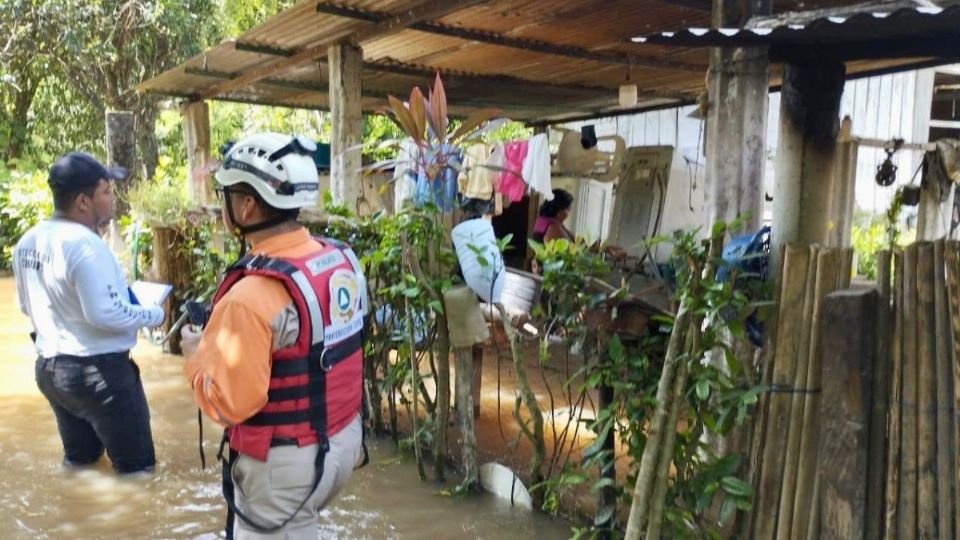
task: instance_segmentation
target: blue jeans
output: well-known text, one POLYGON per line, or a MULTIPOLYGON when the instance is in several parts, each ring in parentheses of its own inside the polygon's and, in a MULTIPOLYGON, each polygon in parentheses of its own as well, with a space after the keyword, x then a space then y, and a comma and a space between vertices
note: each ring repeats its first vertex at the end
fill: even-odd
POLYGON ((128 473, 153 470, 156 461, 150 425, 150 416, 138 368, 126 352, 85 357, 62 355, 51 358, 38 358, 36 365, 36 380, 41 393, 46 397, 54 411, 65 454, 64 463, 69 466, 85 465, 97 462, 105 449, 118 473, 128 473))

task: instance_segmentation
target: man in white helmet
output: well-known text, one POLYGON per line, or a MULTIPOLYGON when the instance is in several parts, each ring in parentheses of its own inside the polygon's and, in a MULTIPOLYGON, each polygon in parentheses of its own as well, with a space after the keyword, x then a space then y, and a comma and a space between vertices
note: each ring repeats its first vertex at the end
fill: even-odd
POLYGON ((211 418, 225 427, 224 442, 229 442, 229 459, 224 460, 224 492, 228 505, 227 536, 239 538, 317 539, 317 514, 346 483, 363 452, 360 411, 362 379, 362 333, 366 284, 356 256, 349 247, 334 240, 312 238, 296 220, 300 208, 316 206, 318 185, 312 140, 265 132, 248 137, 232 146, 215 176, 226 228, 250 244, 250 250, 229 269, 215 295, 212 311, 202 334, 186 327, 183 331, 183 349, 188 358, 183 371, 193 388, 197 405, 211 418))

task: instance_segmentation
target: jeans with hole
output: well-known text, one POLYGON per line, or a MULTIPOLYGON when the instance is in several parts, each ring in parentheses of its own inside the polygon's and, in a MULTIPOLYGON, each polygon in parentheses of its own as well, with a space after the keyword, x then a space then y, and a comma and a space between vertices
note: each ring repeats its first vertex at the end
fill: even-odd
POLYGON ((153 470, 156 461, 150 425, 150 416, 138 368, 126 352, 85 357, 62 355, 50 358, 38 358, 36 365, 36 379, 39 388, 53 409, 64 448, 64 463, 68 466, 86 465, 96 462, 106 449, 116 472, 129 473, 153 470))

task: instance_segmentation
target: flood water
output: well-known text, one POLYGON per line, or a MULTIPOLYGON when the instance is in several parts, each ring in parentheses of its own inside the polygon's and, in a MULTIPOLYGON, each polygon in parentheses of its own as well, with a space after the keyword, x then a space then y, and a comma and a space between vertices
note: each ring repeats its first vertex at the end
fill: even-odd
MULTIPOLYGON (((34 352, 28 337, 29 322, 17 311, 13 278, 0 278, 0 409, 0 539, 194 538, 207 539, 222 536, 224 511, 215 456, 220 432, 211 422, 204 425, 207 469, 200 469, 196 410, 187 384, 181 373, 182 357, 161 354, 159 347, 142 341, 133 353, 141 369, 151 414, 159 468, 155 473, 137 478, 120 478, 111 471, 108 459, 104 457, 93 469, 66 472, 61 465, 62 449, 51 409, 37 389, 34 378, 34 352)), ((418 480, 415 464, 395 453, 391 442, 371 441, 371 465, 355 472, 345 491, 319 516, 318 538, 421 539, 485 538, 490 539, 556 539, 569 537, 569 524, 518 509, 487 495, 464 499, 440 494, 446 486, 418 480)))

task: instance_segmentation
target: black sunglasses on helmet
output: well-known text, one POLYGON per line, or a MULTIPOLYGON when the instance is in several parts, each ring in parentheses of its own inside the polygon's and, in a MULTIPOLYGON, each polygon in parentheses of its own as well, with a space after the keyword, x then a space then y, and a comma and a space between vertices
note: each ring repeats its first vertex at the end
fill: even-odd
POLYGON ((317 145, 313 140, 301 135, 297 135, 292 137, 290 141, 285 145, 271 154, 268 159, 271 163, 291 153, 296 153, 299 155, 313 156, 317 149, 317 145))

